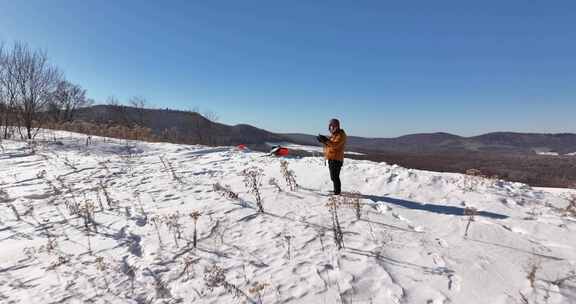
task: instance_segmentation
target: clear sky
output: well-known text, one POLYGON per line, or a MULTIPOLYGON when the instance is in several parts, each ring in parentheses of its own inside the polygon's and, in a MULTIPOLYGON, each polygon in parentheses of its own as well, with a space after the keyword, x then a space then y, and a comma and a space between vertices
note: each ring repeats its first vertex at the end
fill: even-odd
POLYGON ((326 133, 328 118, 338 117, 350 135, 388 137, 420 132, 449 132, 461 135, 474 135, 491 131, 576 132, 576 0, 535 1, 531 0, 459 1, 295 1, 156 1, 0 0, 0 40, 9 43, 18 40, 46 50, 53 63, 62 68, 68 79, 85 87, 90 97, 102 102, 112 95, 124 100, 133 95, 143 96, 156 107, 210 110, 217 113, 221 122, 229 124, 247 123, 276 132, 326 133))

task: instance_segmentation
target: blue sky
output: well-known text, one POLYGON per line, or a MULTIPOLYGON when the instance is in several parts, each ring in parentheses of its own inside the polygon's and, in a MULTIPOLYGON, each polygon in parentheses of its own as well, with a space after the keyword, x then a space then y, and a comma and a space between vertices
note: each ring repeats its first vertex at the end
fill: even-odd
POLYGON ((210 110, 217 113, 221 122, 229 124, 248 123, 277 132, 325 133, 328 119, 338 117, 350 135, 388 137, 420 132, 449 132, 461 135, 473 135, 493 131, 556 132, 576 132, 576 1, 305 1, 50 1, 34 0, 18 1, 0 0, 0 40, 9 43, 20 40, 46 50, 53 63, 62 68, 68 79, 85 87, 90 97, 102 102, 112 95, 124 100, 134 95, 144 96, 155 107, 210 110))

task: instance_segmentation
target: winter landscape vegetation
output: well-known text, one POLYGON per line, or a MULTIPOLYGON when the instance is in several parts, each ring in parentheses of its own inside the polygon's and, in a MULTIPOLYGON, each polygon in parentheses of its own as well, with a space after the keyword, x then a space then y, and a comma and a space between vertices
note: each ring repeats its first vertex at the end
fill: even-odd
MULTIPOLYGON (((478 135, 456 135, 430 127, 430 131, 397 136, 358 136, 346 123, 353 120, 355 105, 336 104, 335 110, 348 134, 341 177, 343 192, 334 196, 322 144, 304 128, 306 111, 298 109, 293 126, 271 130, 256 123, 233 124, 218 115, 223 108, 165 103, 157 104, 143 96, 94 98, 78 78, 68 79, 64 69, 49 55, 50 48, 40 48, 32 41, 4 42, 0 19, 0 303, 135 303, 264 303, 523 304, 576 304, 576 135, 568 125, 563 132, 493 131, 478 135), (273 147, 286 147, 289 154, 281 156, 270 152, 273 147)), ((289 106, 267 104, 264 112, 285 111, 278 116, 290 116, 289 106)), ((387 119, 370 122, 378 128, 386 129, 387 119)), ((323 35, 334 33, 314 23, 323 35)), ((136 9, 138 18, 147 15, 136 9)), ((364 37, 356 32, 349 37, 364 37)))

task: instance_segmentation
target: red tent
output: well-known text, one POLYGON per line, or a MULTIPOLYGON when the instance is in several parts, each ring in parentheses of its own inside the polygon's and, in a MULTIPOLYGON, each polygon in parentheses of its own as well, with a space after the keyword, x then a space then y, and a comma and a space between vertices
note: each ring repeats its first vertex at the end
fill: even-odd
POLYGON ((275 154, 277 155, 275 156, 285 156, 289 155, 289 151, 288 148, 282 147, 280 147, 280 148, 276 150, 275 154))

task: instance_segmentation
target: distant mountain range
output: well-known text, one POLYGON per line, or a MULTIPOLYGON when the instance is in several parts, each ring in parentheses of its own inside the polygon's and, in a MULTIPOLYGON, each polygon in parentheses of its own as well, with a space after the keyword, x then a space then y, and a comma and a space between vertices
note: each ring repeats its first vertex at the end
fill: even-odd
POLYGON ((268 142, 286 141, 285 137, 249 125, 243 124, 232 126, 211 121, 196 112, 162 109, 146 109, 124 106, 97 105, 77 110, 76 119, 86 121, 129 125, 138 124, 149 128, 160 137, 166 136, 180 143, 187 143, 213 145, 235 145, 239 144, 258 145, 268 142))
MULTIPOLYGON (((509 132, 497 132, 471 137, 463 137, 447 133, 428 133, 407 135, 395 138, 369 138, 349 136, 347 145, 350 150, 361 152, 396 152, 419 153, 460 152, 472 151, 474 152, 535 154, 536 153, 555 152, 561 155, 576 152, 576 134, 565 133, 556 134, 517 133, 509 132)), ((315 136, 303 134, 281 134, 291 141, 301 144, 317 145, 315 136)))
MULTIPOLYGON (((136 123, 146 126, 159 136, 169 134, 175 137, 179 142, 215 145, 230 145, 245 144, 264 149, 267 142, 287 142, 304 145, 320 146, 313 135, 301 134, 277 134, 250 125, 242 124, 232 126, 210 121, 198 113, 165 109, 144 109, 124 106, 99 105, 78 110, 76 117, 81 120, 108 123, 132 124, 136 123)), ((447 133, 431 133, 407 135, 395 138, 369 138, 353 136, 349 136, 347 146, 350 151, 369 153, 381 153, 385 152, 404 153, 457 153, 464 152, 509 153, 531 154, 553 152, 563 155, 576 152, 576 134, 565 133, 561 134, 541 134, 527 133, 497 132, 471 137, 463 137, 447 133)))

